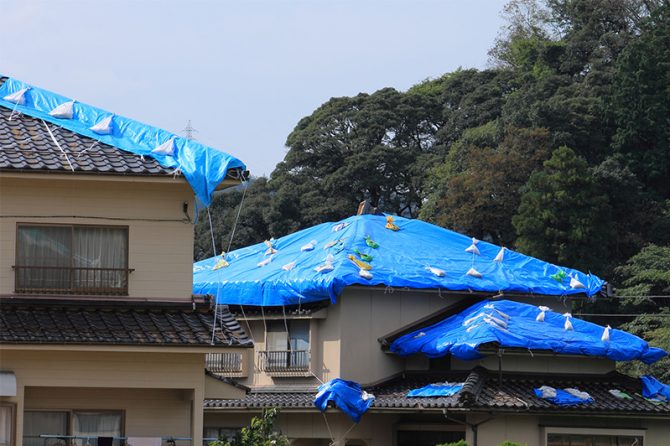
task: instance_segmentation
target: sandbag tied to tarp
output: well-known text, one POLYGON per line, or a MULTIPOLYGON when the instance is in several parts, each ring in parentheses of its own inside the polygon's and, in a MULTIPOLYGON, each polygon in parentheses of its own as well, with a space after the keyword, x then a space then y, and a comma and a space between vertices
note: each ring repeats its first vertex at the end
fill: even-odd
POLYGON ((558 389, 548 386, 541 386, 543 387, 533 389, 536 396, 561 406, 569 406, 581 404, 588 404, 594 401, 592 397, 587 393, 574 388, 558 389))
POLYGON ((666 402, 670 402, 670 385, 661 382, 653 376, 648 375, 644 375, 640 377, 642 385, 642 395, 646 398, 666 402))
POLYGON ((443 383, 439 383, 429 384, 423 387, 417 389, 413 389, 408 392, 406 396, 409 397, 445 397, 457 394, 463 387, 464 383, 450 383, 447 382, 443 383))
POLYGON ((650 364, 668 355, 663 349, 651 347, 644 340, 632 334, 616 329, 609 329, 609 341, 603 341, 602 335, 606 328, 590 322, 570 317, 572 330, 565 330, 566 316, 552 311, 547 308, 508 300, 482 301, 429 327, 421 329, 399 337, 390 346, 390 351, 403 356, 418 353, 422 353, 429 357, 439 357, 450 355, 465 360, 479 359, 484 356, 477 350, 482 344, 493 343, 504 348, 518 348, 559 353, 603 357, 618 361, 637 360, 650 364), (538 315, 544 311, 544 320, 538 320, 538 315))
POLYGON ((323 384, 318 387, 318 392, 314 400, 314 404, 319 410, 323 412, 327 409, 329 402, 333 402, 337 408, 348 415, 355 423, 359 422, 362 416, 370 407, 373 403, 375 398, 374 395, 365 392, 358 383, 352 381, 348 381, 337 378, 323 384))
POLYGON ((112 124, 111 113, 40 88, 29 86, 16 79, 8 78, 0 87, 0 106, 49 122, 76 133, 99 141, 122 150, 143 156, 153 157, 162 167, 179 169, 191 186, 198 200, 205 205, 210 205, 214 190, 225 178, 230 169, 246 169, 244 163, 231 155, 185 138, 178 137, 167 131, 118 115, 114 115, 112 124), (151 151, 173 139, 174 149, 171 155, 151 151))
POLYGON ((274 240, 272 245, 276 250, 271 263, 265 263, 267 245, 257 244, 233 251, 225 255, 230 267, 212 271, 219 259, 211 258, 197 263, 194 269, 194 293, 215 295, 218 303, 264 306, 277 306, 304 303, 329 299, 334 303, 345 287, 355 285, 386 286, 419 289, 437 289, 461 291, 532 293, 536 295, 564 296, 569 295, 593 296, 601 291, 604 281, 595 276, 555 265, 482 241, 477 241, 476 245, 479 255, 466 251, 474 243, 470 237, 418 220, 395 217, 393 223, 399 230, 388 230, 386 215, 357 215, 341 221, 314 226, 274 240), (577 277, 586 287, 579 289, 570 288, 570 277, 577 277), (282 268, 294 262, 293 268, 282 268), (302 249, 311 246, 315 249, 302 249))

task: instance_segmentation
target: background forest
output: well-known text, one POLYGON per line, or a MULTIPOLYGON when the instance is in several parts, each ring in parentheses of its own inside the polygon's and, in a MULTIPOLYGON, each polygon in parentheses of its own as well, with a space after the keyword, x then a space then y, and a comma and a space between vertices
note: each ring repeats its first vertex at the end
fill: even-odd
MULTIPOLYGON (((358 203, 365 199, 386 212, 420 219, 553 262, 592 272, 616 285, 618 297, 585 304, 574 313, 614 326, 621 326, 670 350, 670 68, 670 0, 513 0, 504 9, 506 24, 490 51, 489 70, 462 69, 420 82, 403 93, 390 87, 352 97, 333 98, 299 121, 285 143, 289 151, 268 178, 255 178, 245 186, 218 195, 210 211, 216 239, 211 238, 207 214, 200 216, 196 229, 195 260, 213 256, 213 240, 219 253, 355 214, 358 203), (234 238, 230 235, 239 208, 240 214, 234 238)), ((652 367, 659 378, 670 380, 670 360, 666 359, 652 367)))

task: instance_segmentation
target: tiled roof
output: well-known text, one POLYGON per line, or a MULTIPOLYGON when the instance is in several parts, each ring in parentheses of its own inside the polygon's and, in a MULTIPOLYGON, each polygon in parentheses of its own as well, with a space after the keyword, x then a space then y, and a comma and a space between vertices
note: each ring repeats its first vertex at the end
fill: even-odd
MULTIPOLYGON (((670 403, 657 404, 642 398, 639 381, 618 373, 591 376, 577 375, 566 375, 505 373, 500 386, 495 372, 490 372, 482 368, 477 368, 469 372, 446 372, 441 374, 409 373, 392 379, 382 384, 368 387, 364 390, 376 396, 372 409, 403 409, 411 412, 415 410, 450 409, 457 411, 521 411, 533 413, 552 413, 635 414, 657 416, 670 416, 670 403), (543 385, 559 388, 573 387, 589 393, 594 399, 594 403, 574 406, 558 406, 535 396, 533 390, 543 385), (445 382, 464 382, 462 390, 455 395, 448 397, 406 398, 408 391, 432 383, 445 382), (610 394, 609 389, 620 389, 632 396, 630 400, 620 399, 610 394)), ((251 390, 245 398, 236 400, 205 400, 205 409, 258 409, 266 407, 274 407, 298 409, 314 409, 313 400, 316 393, 316 388, 279 392, 251 390)))
MULTIPOLYGON (((194 309, 191 303, 119 302, 72 300, 38 300, 26 298, 2 298, 0 302, 0 344, 87 344, 110 345, 179 346, 212 346, 213 312, 207 307, 194 309)), ((251 342, 242 328, 227 310, 219 309, 222 323, 217 322, 214 340, 215 346, 252 346, 251 342)))
MULTIPOLYGON (((0 106, 0 171, 57 172, 71 172, 89 174, 148 176, 160 176, 173 175, 175 170, 164 168, 151 157, 141 157, 52 124, 46 124, 60 146, 56 145, 42 120, 23 114, 15 113, 10 109, 0 106)), ((239 178, 240 173, 234 169, 227 174, 232 178, 239 178)), ((0 86, 8 79, 0 77, 0 86)))

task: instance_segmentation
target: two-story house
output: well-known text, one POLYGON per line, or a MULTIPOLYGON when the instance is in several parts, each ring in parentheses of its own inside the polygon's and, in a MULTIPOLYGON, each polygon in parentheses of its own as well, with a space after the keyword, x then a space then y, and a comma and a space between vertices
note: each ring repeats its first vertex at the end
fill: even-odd
POLYGON ((205 373, 205 354, 216 352, 237 352, 250 346, 248 338, 230 314, 220 314, 226 321, 213 326, 214 314, 208 301, 192 295, 192 259, 195 195, 204 204, 215 190, 239 184, 244 175, 244 165, 232 156, 141 123, 66 98, 10 78, 0 77, 0 445, 9 446, 95 445, 99 436, 114 444, 159 445, 172 436, 178 445, 202 445, 204 399, 244 395, 243 391, 205 373))
MULTIPOLYGON (((347 445, 427 446, 462 439, 475 446, 495 446, 508 439, 532 446, 602 445, 659 446, 668 444, 670 436, 670 404, 643 398, 639 381, 617 373, 612 356, 577 354, 568 348, 582 328, 574 319, 575 330, 560 328, 555 348, 504 348, 503 343, 488 342, 479 347, 480 358, 459 359, 457 355, 428 356, 423 354, 397 355, 390 346, 408 333, 420 340, 429 327, 489 299, 507 299, 532 305, 538 315, 545 309, 556 316, 571 311, 573 302, 603 297, 607 284, 593 275, 558 266, 421 222, 400 218, 390 221, 379 215, 360 215, 333 223, 327 223, 226 254, 224 263, 217 257, 194 264, 194 291, 210 294, 232 311, 254 341, 255 351, 238 352, 235 360, 211 356, 208 365, 213 372, 234 378, 251 389, 244 398, 205 400, 205 424, 206 436, 226 435, 247 424, 250 417, 269 407, 280 407, 279 427, 297 446, 347 445), (336 408, 320 413, 313 405, 318 386, 336 377, 357 382, 376 399, 357 425, 336 408), (564 407, 535 396, 534 389, 546 386, 558 389, 573 388, 590 393, 593 402, 564 407), (457 383, 463 387, 454 395, 424 398, 408 397, 409 390, 444 382, 457 383)), ((600 331, 594 341, 603 352, 615 349, 602 341, 600 331)), ((531 335, 522 331, 515 333, 519 340, 531 335)))

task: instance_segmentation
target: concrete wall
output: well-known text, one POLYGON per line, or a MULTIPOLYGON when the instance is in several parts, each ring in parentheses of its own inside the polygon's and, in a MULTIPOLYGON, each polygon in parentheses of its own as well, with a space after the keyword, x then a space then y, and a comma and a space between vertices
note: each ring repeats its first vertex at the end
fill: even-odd
POLYGON ((184 179, 123 177, 79 176, 51 174, 35 175, 27 174, 20 176, 0 173, 0 242, 0 295, 14 293, 14 272, 17 223, 116 225, 129 227, 129 268, 135 268, 129 279, 129 297, 169 300, 190 300, 192 283, 193 225, 179 221, 183 219, 183 203, 188 202, 190 215, 193 216, 193 193, 184 179), (57 218, 52 216, 76 216, 57 218))

